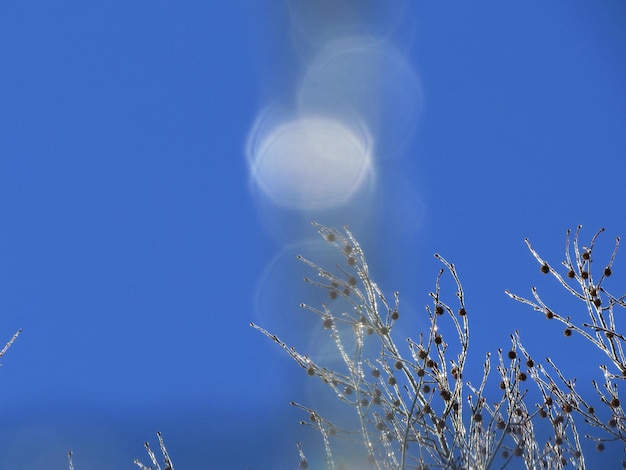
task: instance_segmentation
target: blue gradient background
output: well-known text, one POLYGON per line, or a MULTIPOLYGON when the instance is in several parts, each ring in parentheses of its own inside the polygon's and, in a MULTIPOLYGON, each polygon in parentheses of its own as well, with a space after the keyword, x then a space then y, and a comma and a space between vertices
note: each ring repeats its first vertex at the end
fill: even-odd
MULTIPOLYGON (((375 199, 366 217, 339 211, 328 214, 276 214, 250 190, 244 147, 254 117, 272 99, 287 92, 300 71, 288 8, 284 2, 116 1, 101 2, 5 0, 0 6, 0 338, 7 341, 19 327, 24 332, 2 360, 0 375, 0 468, 67 468, 66 451, 74 450, 76 469, 133 468, 132 459, 148 460, 141 444, 162 430, 176 468, 293 468, 298 460, 295 441, 305 441, 310 450, 320 445, 317 436, 296 424, 303 417, 288 405, 290 400, 307 401, 307 376, 278 349, 248 325, 259 321, 290 334, 292 326, 267 317, 259 303, 259 291, 298 314, 299 294, 306 295, 297 267, 272 272, 272 260, 301 233, 310 217, 329 224, 350 224, 370 258, 372 274, 387 293, 397 289, 408 308, 420 316, 439 267, 431 254, 438 251, 458 267, 473 312, 472 346, 478 366, 485 351, 508 346, 508 334, 520 328, 528 348, 571 364, 580 381, 599 376, 594 362, 562 337, 560 330, 504 296, 504 289, 527 295, 531 285, 548 286, 522 242, 525 236, 556 265, 562 258, 565 229, 584 224, 586 240, 600 227, 608 228, 601 244, 608 258, 613 236, 626 236, 625 156, 626 142, 626 5, 622 2, 408 2, 399 34, 404 53, 419 77, 424 97, 418 125, 402 155, 385 161, 379 180, 386 196, 375 199)), ((613 292, 624 292, 624 254, 616 262, 613 292)), ((376 31, 379 3, 362 2, 366 18, 376 31)), ((589 454, 598 465, 622 453, 589 454)), ((280 263, 297 265, 290 252, 280 263)))

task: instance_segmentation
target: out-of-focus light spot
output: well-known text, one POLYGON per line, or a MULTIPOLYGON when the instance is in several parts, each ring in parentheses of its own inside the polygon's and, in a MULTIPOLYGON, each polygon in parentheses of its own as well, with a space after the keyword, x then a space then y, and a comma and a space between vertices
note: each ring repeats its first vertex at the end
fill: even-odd
POLYGON ((248 142, 248 158, 253 182, 266 197, 279 206, 296 209, 313 210, 333 208, 345 203, 371 179, 372 163, 370 138, 366 129, 358 125, 348 126, 345 122, 319 115, 308 115, 269 126, 264 123, 258 123, 254 126, 248 142))
POLYGON ((397 30, 403 22, 410 18, 407 12, 410 0, 395 0, 391 2, 387 0, 291 0, 285 3, 289 8, 294 36, 294 40, 303 40, 316 47, 321 43, 333 37, 343 36, 347 34, 366 34, 380 36, 385 36, 397 30))
POLYGON ((327 115, 350 122, 356 118, 364 122, 376 141, 376 153, 378 157, 396 152, 405 144, 416 126, 422 100, 422 93, 418 78, 408 61, 387 41, 370 36, 356 36, 336 39, 328 42, 311 61, 302 79, 298 93, 298 105, 301 113, 327 115))

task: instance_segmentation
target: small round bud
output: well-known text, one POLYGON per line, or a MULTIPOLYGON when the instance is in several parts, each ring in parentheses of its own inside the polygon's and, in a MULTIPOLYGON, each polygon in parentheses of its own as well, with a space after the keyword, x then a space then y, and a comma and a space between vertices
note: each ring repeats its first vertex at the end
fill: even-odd
POLYGON ((517 377, 519 381, 526 381, 527 377, 527 374, 523 372, 520 372, 517 377))
POLYGON ((458 313, 460 316, 464 316, 466 315, 466 311, 465 308, 460 308, 458 312, 458 313))
POLYGON ((620 401, 617 397, 613 397, 610 402, 610 406, 613 408, 616 408, 620 406, 620 401))
POLYGON ((348 386, 344 388, 344 394, 346 395, 350 395, 354 392, 353 391, 352 387, 348 386))
POLYGON ((474 421, 479 423, 482 422, 483 416, 482 418, 482 414, 478 413, 475 413, 474 416, 474 421))
POLYGON ((585 260, 589 260, 590 258, 590 253, 586 251, 582 253, 582 258, 585 260))
POLYGON ((333 242, 335 239, 335 235, 332 233, 328 233, 325 237, 325 239, 329 242, 333 242))
POLYGON ((593 302, 596 307, 600 307, 602 304, 602 300, 599 298, 597 298, 593 300, 593 302))
POLYGON ((552 319, 554 317, 554 313, 551 310, 547 309, 546 309, 545 313, 546 319, 552 319))
POLYGON ((612 272, 611 268, 610 267, 606 267, 604 270, 604 276, 609 277, 611 276, 612 272))
POLYGON ((380 377, 380 371, 376 368, 374 368, 371 372, 372 376, 376 378, 380 377))
POLYGON ((599 442, 596 446, 596 450, 599 452, 603 452, 605 449, 605 445, 601 442, 599 442))
POLYGON ((390 411, 386 413, 385 418, 388 421, 392 421, 394 418, 394 413, 390 411))
POLYGON ((438 315, 442 315, 444 312, 444 307, 440 305, 437 305, 435 308, 435 313, 438 315))
POLYGON ((397 311, 393 311, 391 315, 392 320, 397 320, 399 317, 399 313, 397 311))
POLYGON ((391 376, 387 379, 387 383, 392 386, 396 385, 397 381, 396 381, 395 377, 391 376))
POLYGON ((335 299, 338 297, 338 294, 336 290, 330 290, 329 293, 329 297, 334 300, 335 299))
POLYGON ((570 328, 566 328, 563 332, 564 336, 569 337, 572 335, 572 330, 570 328))
POLYGON ((357 282, 356 278, 352 277, 350 277, 348 281, 348 284, 353 287, 356 286, 357 282))
POLYGON ((311 365, 309 368, 308 366, 306 373, 307 371, 307 375, 311 376, 315 375, 315 370, 311 365))
POLYGON ((575 277, 575 273, 574 270, 570 269, 567 274, 567 277, 571 279, 575 277))
POLYGON ((441 344, 443 340, 441 335, 436 335, 434 339, 435 344, 439 345, 441 344))
POLYGON ((394 365, 395 369, 400 370, 404 367, 403 366, 402 362, 398 360, 399 361, 396 361, 394 365))
POLYGON ((555 438, 555 443, 557 446, 561 446, 563 444, 563 440, 562 437, 559 436, 555 438))
POLYGON ((588 279, 589 275, 590 274, 586 271, 582 271, 581 274, 581 278, 584 279, 588 279))
POLYGON ((347 254, 348 254, 352 253, 353 249, 352 246, 348 245, 347 244, 344 248, 344 252, 347 254))
POLYGON ((425 384, 422 389, 425 394, 426 392, 426 394, 430 393, 431 389, 431 387, 427 384, 425 384))
POLYGON ((418 369, 416 374, 417 374, 418 377, 422 377, 426 374, 425 373, 424 369, 418 369))
POLYGON ((550 269, 550 268, 547 263, 544 263, 541 267, 540 269, 542 273, 546 274, 549 273, 550 269))
POLYGON ((538 413, 541 418, 546 418, 548 414, 546 410, 542 409, 540 409, 538 413))
POLYGON ((442 398, 444 401, 448 401, 451 399, 451 395, 450 391, 443 389, 445 390, 441 390, 440 394, 442 398))
POLYGON ((327 318, 329 317, 325 318, 323 322, 323 326, 325 329, 329 329, 332 328, 333 324, 333 322, 332 318, 327 318))
POLYGON ((356 263, 356 259, 353 257, 351 256, 347 258, 346 263, 350 266, 354 266, 356 263))
POLYGON ((527 367, 531 368, 534 367, 534 362, 533 360, 529 358, 526 362, 527 367))
POLYGON ((508 355, 509 359, 515 359, 517 356, 516 352, 513 350, 512 350, 508 352, 508 355))

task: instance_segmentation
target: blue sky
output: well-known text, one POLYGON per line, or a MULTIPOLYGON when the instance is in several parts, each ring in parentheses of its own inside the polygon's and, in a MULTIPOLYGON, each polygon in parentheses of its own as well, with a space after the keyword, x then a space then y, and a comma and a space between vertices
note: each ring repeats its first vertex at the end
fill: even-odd
MULTIPOLYGON (((0 468, 65 468, 67 450, 73 449, 77 468, 133 468, 132 459, 143 456, 142 443, 162 430, 177 468, 291 468, 297 462, 296 441, 305 439, 289 400, 307 401, 306 375, 248 324, 254 320, 306 346, 298 304, 311 293, 300 279, 306 271, 295 262, 297 252, 318 253, 309 220, 337 226, 349 224, 369 257, 372 275, 386 292, 398 291, 410 315, 421 316, 439 267, 431 255, 437 251, 456 264, 475 315, 472 345, 477 356, 507 346, 508 334, 520 328, 528 347, 576 362, 580 379, 593 377, 596 368, 530 311, 504 297, 504 288, 527 294, 531 285, 544 282, 523 243, 525 237, 557 264, 562 258, 565 229, 584 224, 586 238, 604 226, 607 258, 615 235, 626 236, 626 197, 623 189, 626 141, 626 8, 620 1, 555 3, 501 2, 338 2, 320 2, 314 11, 303 1, 165 2, 3 1, 0 8, 0 336, 8 340, 19 327, 24 332, 2 360, 0 410, 0 468), (256 179, 255 160, 266 136, 304 111, 323 114, 332 103, 341 123, 351 105, 366 145, 354 144, 356 155, 366 159, 366 176, 333 207, 272 193, 256 179), (367 81, 367 58, 329 60, 323 49, 344 41, 377 55, 377 80, 367 81)), ((618 256, 613 290, 619 291, 619 268, 626 265, 618 256)), ((284 148, 298 148, 298 133, 284 148)))

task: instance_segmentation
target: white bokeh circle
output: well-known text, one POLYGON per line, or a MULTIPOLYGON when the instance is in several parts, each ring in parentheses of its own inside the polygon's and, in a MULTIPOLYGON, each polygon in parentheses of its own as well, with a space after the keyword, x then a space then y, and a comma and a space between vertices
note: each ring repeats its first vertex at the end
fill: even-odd
POLYGON ((349 126, 341 121, 320 115, 310 115, 279 122, 272 126, 258 125, 254 128, 248 144, 248 156, 253 182, 267 198, 279 206, 297 209, 325 209, 337 207, 349 201, 356 192, 370 179, 372 167, 371 145, 367 130, 357 125, 349 126))

